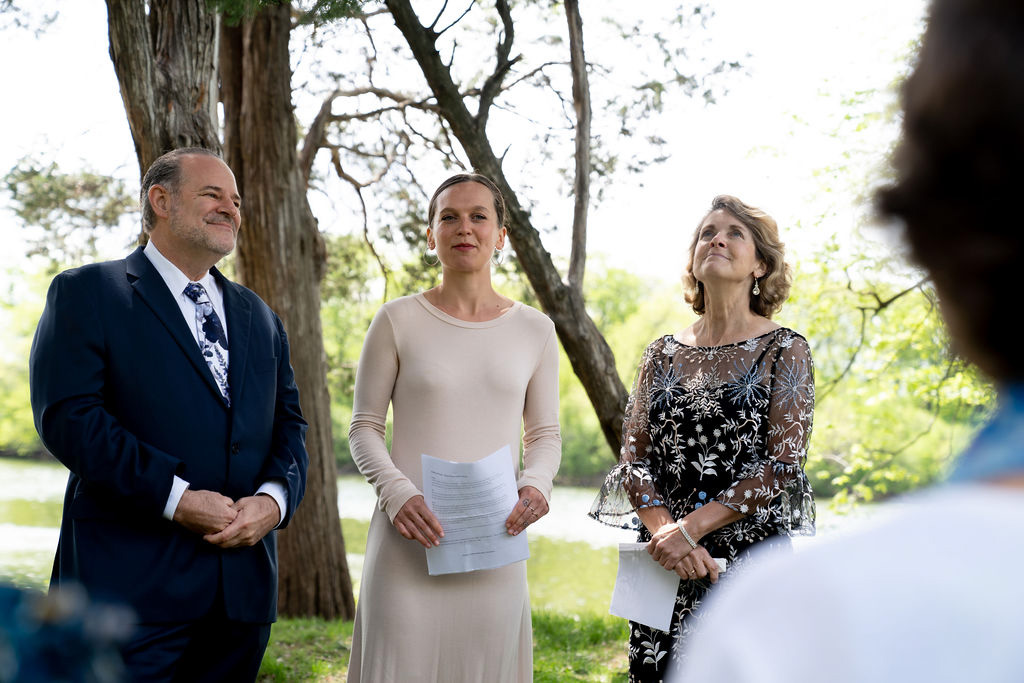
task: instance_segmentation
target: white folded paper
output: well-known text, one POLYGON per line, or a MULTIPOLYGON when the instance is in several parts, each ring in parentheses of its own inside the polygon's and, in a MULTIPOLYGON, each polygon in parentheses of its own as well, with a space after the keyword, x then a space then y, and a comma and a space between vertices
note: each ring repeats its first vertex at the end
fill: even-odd
POLYGON ((438 546, 426 550, 429 575, 435 575, 495 568, 529 558, 529 550, 526 532, 511 537, 506 531, 505 522, 518 502, 511 448, 507 445, 477 462, 456 463, 421 454, 425 502, 441 523, 445 534, 438 546))
MULTIPOLYGON (((678 575, 665 569, 655 561, 647 551, 647 543, 619 543, 619 560, 618 571, 610 606, 610 614, 664 631, 669 631, 680 579, 678 575)), ((727 562, 724 558, 714 558, 721 573, 726 570, 727 562)))

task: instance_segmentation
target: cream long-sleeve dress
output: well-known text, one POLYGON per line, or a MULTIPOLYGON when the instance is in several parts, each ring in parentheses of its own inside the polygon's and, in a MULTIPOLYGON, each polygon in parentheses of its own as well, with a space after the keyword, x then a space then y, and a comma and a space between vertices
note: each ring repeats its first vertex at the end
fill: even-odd
POLYGON ((484 322, 466 322, 445 314, 420 294, 391 301, 379 309, 367 333, 357 373, 353 414, 349 435, 353 459, 378 493, 379 503, 370 522, 347 680, 374 683, 419 681, 444 683, 515 682, 532 680, 532 633, 525 561, 496 569, 437 576, 428 575, 424 547, 401 536, 391 522, 408 498, 422 494, 421 453, 458 463, 477 460, 508 444, 516 454, 522 443, 522 468, 517 461, 517 487, 534 486, 548 499, 560 459, 561 443, 558 421, 558 349, 552 322, 540 312, 518 302, 497 318, 484 322), (385 424, 389 402, 393 408, 394 431, 390 454, 385 444, 385 424))

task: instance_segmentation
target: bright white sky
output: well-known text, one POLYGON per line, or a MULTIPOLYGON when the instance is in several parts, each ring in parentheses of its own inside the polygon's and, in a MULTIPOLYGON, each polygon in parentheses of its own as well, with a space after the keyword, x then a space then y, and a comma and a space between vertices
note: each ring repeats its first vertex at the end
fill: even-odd
MULTIPOLYGON (((850 147, 872 146, 872 139, 849 140, 832 135, 850 110, 840 103, 859 91, 886 88, 900 70, 900 61, 920 31, 925 0, 863 0, 854 3, 811 0, 715 0, 712 34, 741 56, 751 76, 735 82, 730 93, 712 107, 689 106, 680 126, 671 125, 671 113, 662 132, 673 159, 641 178, 623 178, 591 214, 589 252, 616 255, 608 261, 647 276, 676 282, 692 230, 715 194, 732 193, 776 216, 797 263, 827 234, 849 230, 856 218, 846 183, 821 174, 821 169, 842 164, 850 147), (821 222, 814 218, 820 213, 834 214, 821 222)), ((0 172, 6 172, 25 154, 42 154, 68 171, 86 164, 97 171, 126 177, 137 187, 137 164, 107 46, 106 9, 100 0, 65 2, 41 0, 38 6, 60 8, 59 20, 39 38, 26 30, 4 30, 0 46, 5 104, 0 110, 0 172)), ((0 219, 4 236, 0 267, 18 262, 19 250, 14 248, 13 218, 5 212, 0 219)), ((545 241, 554 254, 566 253, 567 233, 545 241)), ((876 139, 880 162, 893 133, 883 131, 876 139)), ((588 55, 599 60, 597 45, 588 45, 588 55)), ((560 222, 571 223, 571 205, 565 205, 569 214, 560 222)))

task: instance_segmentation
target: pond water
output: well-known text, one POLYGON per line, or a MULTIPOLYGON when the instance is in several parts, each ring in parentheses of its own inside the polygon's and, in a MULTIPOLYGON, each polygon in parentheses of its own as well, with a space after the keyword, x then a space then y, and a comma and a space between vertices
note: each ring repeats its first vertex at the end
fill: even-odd
MULTIPOLYGON (((555 487, 550 513, 530 527, 531 555, 528 565, 531 595, 534 606, 563 610, 605 611, 616 571, 617 543, 635 540, 634 532, 608 527, 589 518, 586 514, 598 491, 592 487, 555 487)), ((0 459, 0 579, 24 587, 43 587, 48 580, 56 544, 67 471, 62 465, 0 459)), ((358 581, 367 525, 376 504, 376 496, 371 486, 360 476, 339 476, 339 512, 344 521, 349 562, 354 580, 358 581)), ((835 515, 822 504, 819 508, 818 536, 811 538, 796 538, 795 543, 798 550, 825 538, 850 531, 876 515, 870 508, 861 509, 855 515, 835 515)))

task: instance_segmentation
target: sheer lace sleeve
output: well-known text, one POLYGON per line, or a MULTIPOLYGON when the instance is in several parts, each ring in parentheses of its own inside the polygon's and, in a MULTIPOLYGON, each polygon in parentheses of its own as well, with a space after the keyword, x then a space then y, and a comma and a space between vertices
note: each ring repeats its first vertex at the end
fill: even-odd
POLYGON ((589 513, 594 519, 612 526, 637 530, 642 525, 635 513, 637 509, 664 505, 662 496, 654 485, 650 464, 651 440, 648 420, 650 411, 651 397, 657 365, 665 361, 660 351, 661 339, 647 346, 640 362, 632 393, 626 406, 619 462, 609 473, 589 513))
POLYGON ((779 348, 771 366, 767 435, 766 443, 737 475, 736 481, 715 500, 742 514, 753 516, 786 534, 813 534, 815 514, 812 492, 804 471, 813 418, 814 400, 813 364, 808 343, 802 336, 787 330, 779 338, 779 348))

